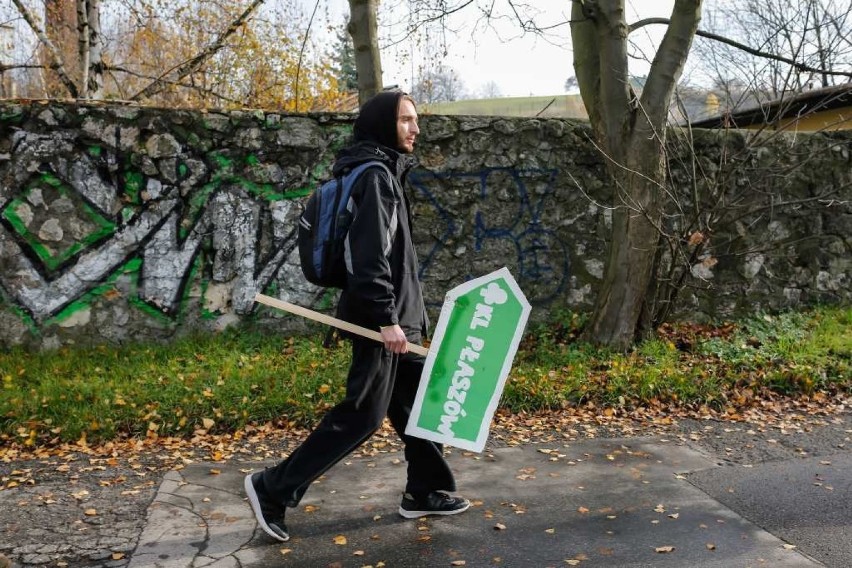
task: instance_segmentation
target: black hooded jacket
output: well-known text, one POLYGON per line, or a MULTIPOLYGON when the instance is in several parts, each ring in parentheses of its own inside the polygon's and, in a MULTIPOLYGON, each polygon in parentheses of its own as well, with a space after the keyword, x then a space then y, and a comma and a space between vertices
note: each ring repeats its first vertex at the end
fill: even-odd
POLYGON ((379 112, 365 104, 355 125, 356 142, 339 153, 332 172, 336 177, 366 161, 379 161, 387 167, 370 167, 362 173, 353 186, 352 201, 354 218, 346 240, 347 283, 341 295, 337 313, 340 318, 371 329, 398 324, 411 342, 417 343, 427 334, 428 324, 418 274, 419 265, 412 238, 410 203, 403 186, 408 172, 417 162, 410 154, 403 154, 382 143, 390 141, 395 147, 397 106, 402 93, 387 92, 379 95, 378 102, 386 107, 379 112))

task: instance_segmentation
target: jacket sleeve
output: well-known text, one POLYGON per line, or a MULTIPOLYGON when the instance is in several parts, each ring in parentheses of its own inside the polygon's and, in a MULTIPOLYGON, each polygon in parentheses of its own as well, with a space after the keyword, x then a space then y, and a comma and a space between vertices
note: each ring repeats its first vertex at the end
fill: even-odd
POLYGON ((385 168, 370 167, 361 174, 353 189, 353 200, 355 204, 354 217, 346 239, 345 255, 347 271, 347 290, 359 303, 359 310, 369 318, 374 327, 398 324, 398 317, 390 263, 390 255, 398 224, 398 202, 390 174, 385 168))

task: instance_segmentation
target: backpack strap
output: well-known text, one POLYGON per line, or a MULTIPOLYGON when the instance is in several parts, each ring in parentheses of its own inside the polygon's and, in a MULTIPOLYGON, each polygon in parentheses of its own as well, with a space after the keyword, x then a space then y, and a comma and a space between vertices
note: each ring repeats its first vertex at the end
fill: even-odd
MULTIPOLYGON (((378 167, 384 170, 388 174, 392 192, 397 193, 395 178, 386 164, 380 161, 373 160, 360 164, 348 172, 343 177, 343 182, 340 193, 345 197, 346 201, 343 206, 352 213, 349 203, 352 199, 351 194, 355 182, 364 171, 371 167, 378 167)), ((398 227, 398 217, 395 211, 391 221, 392 225, 388 232, 388 250, 382 251, 386 256, 390 253, 390 243, 392 242, 398 227)), ((350 256, 350 252, 349 235, 347 234, 344 241, 344 256, 347 272, 352 273, 352 268, 350 256)))
POLYGON ((346 188, 348 194, 349 190, 363 171, 371 167, 377 166, 385 170, 388 174, 392 185, 393 185, 393 175, 387 165, 380 161, 375 161, 370 161, 360 164, 348 172, 343 177, 343 183, 349 185, 346 188))
POLYGON ((387 165, 380 161, 373 160, 360 164, 345 174, 339 179, 341 183, 338 193, 346 198, 346 202, 341 204, 349 211, 349 200, 351 200, 352 189, 359 176, 366 170, 372 167, 379 167, 388 173, 390 183, 393 191, 396 192, 396 185, 394 182, 394 177, 387 165))

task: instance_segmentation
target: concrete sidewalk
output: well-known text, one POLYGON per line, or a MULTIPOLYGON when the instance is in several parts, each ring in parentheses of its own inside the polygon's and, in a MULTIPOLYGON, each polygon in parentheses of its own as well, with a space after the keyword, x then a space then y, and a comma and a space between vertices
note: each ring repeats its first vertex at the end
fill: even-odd
POLYGON ((355 457, 334 467, 309 490, 299 508, 287 512, 291 541, 277 544, 259 530, 243 492, 243 477, 251 470, 237 465, 197 464, 167 475, 149 511, 147 524, 130 563, 130 568, 218 568, 292 566, 379 567, 485 566, 530 567, 564 566, 675 567, 821 566, 728 509, 689 483, 687 473, 715 467, 716 463, 690 449, 658 439, 634 438, 622 440, 589 440, 545 447, 532 445, 477 454, 455 450, 447 457, 456 473, 460 492, 474 503, 462 516, 404 520, 397 513, 405 476, 405 463, 401 452, 381 454, 373 458, 355 457))

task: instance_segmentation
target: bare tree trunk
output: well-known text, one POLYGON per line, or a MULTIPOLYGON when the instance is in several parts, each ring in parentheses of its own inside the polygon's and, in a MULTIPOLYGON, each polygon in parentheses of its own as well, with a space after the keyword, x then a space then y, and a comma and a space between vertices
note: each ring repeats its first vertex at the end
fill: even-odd
POLYGON ((12 0, 21 15, 38 38, 47 51, 57 74, 61 82, 72 98, 78 97, 78 89, 73 79, 69 74, 63 59, 62 55, 56 45, 45 31, 40 28, 33 16, 20 0, 12 0))
POLYGON ((353 40, 355 52, 355 60, 359 93, 359 103, 362 104, 371 97, 382 90, 382 69, 378 43, 377 18, 377 0, 349 0, 350 10, 350 19, 348 30, 353 40))
POLYGON ((80 98, 86 98, 96 99, 101 98, 103 66, 101 56, 100 25, 99 13, 99 0, 76 0, 77 20, 77 32, 79 48, 79 57, 81 78, 80 83, 80 98))
MULTIPOLYGON (((78 37, 77 30, 78 24, 76 4, 82 0, 48 0, 44 2, 45 25, 45 33, 53 41, 71 80, 80 88, 81 71, 81 60, 78 48, 78 37)), ((49 82, 53 90, 58 87, 56 79, 52 78, 49 82)))
POLYGON ((613 224, 609 255, 595 309, 585 332, 586 340, 626 350, 643 331, 640 326, 649 319, 641 317, 646 303, 653 298, 655 260, 660 236, 660 219, 666 173, 664 156, 666 119, 673 91, 685 63, 700 17, 701 0, 676 0, 668 29, 652 64, 651 70, 640 98, 630 89, 627 64, 627 43, 628 27, 625 19, 624 0, 574 0, 571 23, 575 60, 575 72, 599 149, 605 156, 614 196, 613 224))
POLYGON ((88 79, 86 88, 90 98, 97 99, 101 99, 103 92, 103 73, 104 67, 102 59, 102 48, 100 18, 100 0, 87 0, 86 5, 89 38, 88 63, 86 72, 88 79))
POLYGON ((90 50, 90 36, 89 29, 88 8, 86 0, 76 0, 77 33, 79 48, 78 52, 79 56, 81 76, 80 85, 80 97, 84 99, 89 98, 89 72, 90 50))

